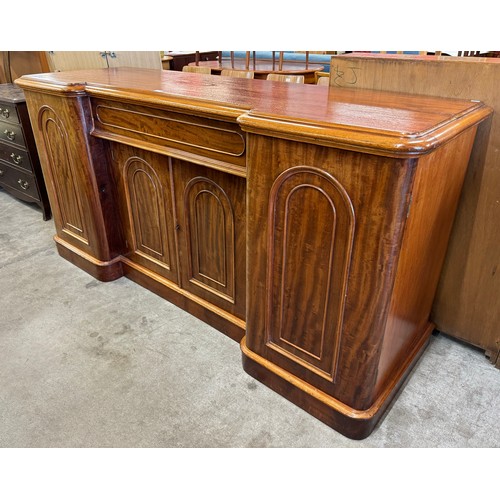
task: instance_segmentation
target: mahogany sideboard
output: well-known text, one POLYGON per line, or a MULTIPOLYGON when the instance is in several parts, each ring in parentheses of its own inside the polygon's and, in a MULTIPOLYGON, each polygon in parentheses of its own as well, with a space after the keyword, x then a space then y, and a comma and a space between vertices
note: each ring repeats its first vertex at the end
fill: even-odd
POLYGON ((24 76, 16 82, 24 89, 54 212, 58 253, 103 282, 125 275, 240 341, 245 371, 344 435, 360 440, 370 434, 426 346, 433 328, 429 315, 477 125, 491 115, 491 109, 479 102, 373 91, 299 85, 198 74, 122 68, 24 76))

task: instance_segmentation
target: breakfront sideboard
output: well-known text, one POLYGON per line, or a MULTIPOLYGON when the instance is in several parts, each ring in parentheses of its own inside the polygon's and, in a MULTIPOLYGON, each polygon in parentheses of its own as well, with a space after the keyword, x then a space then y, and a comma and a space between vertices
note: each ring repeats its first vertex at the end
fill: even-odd
POLYGON ((339 89, 186 73, 148 70, 116 69, 25 76, 17 82, 24 88, 49 189, 56 227, 55 241, 60 255, 102 281, 113 280, 124 275, 168 299, 240 342, 246 372, 346 436, 360 440, 371 433, 426 345, 433 328, 429 314, 477 126, 492 112, 480 102, 361 90, 339 89))

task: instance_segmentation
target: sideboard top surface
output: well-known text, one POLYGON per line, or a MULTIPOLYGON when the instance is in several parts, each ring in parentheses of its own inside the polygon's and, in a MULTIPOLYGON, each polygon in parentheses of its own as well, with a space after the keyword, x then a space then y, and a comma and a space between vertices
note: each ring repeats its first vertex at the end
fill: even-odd
POLYGON ((117 68, 25 75, 15 82, 25 89, 62 94, 83 94, 196 112, 239 121, 243 128, 249 130, 271 130, 274 135, 300 135, 307 140, 316 138, 328 142, 355 143, 359 146, 364 142, 368 148, 398 149, 404 153, 411 150, 418 154, 432 148, 453 129, 452 136, 488 115, 491 111, 479 101, 450 99, 357 89, 343 89, 320 86, 225 77, 211 75, 132 68, 117 68))

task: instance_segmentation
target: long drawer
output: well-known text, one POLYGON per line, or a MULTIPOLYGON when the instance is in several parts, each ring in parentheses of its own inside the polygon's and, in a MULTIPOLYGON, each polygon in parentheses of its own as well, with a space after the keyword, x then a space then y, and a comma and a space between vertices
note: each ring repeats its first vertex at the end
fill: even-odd
POLYGON ((13 189, 17 192, 38 201, 40 198, 36 181, 34 176, 24 171, 0 161, 0 185, 10 189, 13 189))
POLYGON ((94 124, 92 135, 158 152, 180 157, 216 168, 240 171, 242 176, 245 172, 246 152, 245 136, 237 123, 222 121, 171 111, 109 101, 96 99, 92 101, 94 124))
POLYGON ((32 172, 33 170, 31 160, 29 154, 26 150, 19 148, 12 144, 8 144, 4 142, 0 141, 0 159, 12 165, 26 170, 32 172))

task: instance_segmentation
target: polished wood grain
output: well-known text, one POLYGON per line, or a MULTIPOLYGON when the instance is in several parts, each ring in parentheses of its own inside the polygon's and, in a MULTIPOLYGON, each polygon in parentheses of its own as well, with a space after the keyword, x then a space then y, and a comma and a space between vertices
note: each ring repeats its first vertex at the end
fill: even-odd
POLYGON ((94 128, 92 135, 98 137, 148 149, 156 152, 173 154, 183 159, 205 163, 209 158, 213 167, 224 171, 237 172, 244 176, 245 168, 245 139, 239 127, 235 124, 199 117, 193 114, 189 115, 148 108, 143 106, 127 105, 107 100, 94 99, 93 104, 94 128))
POLYGON ((178 223, 177 234, 180 254, 182 259, 181 280, 183 288, 230 312, 240 319, 245 320, 246 226, 246 197, 245 192, 246 184, 244 179, 204 167, 173 159, 172 166, 176 195, 176 210, 178 223))
POLYGON ((411 56, 352 54, 333 58, 334 77, 332 82, 335 87, 339 86, 404 92, 447 97, 477 99, 483 101, 495 110, 492 121, 481 127, 470 161, 439 285, 432 309, 432 317, 441 331, 484 349, 491 361, 498 364, 500 348, 500 309, 497 303, 500 296, 500 278, 496 271, 500 264, 500 239, 497 227, 500 214, 500 163, 498 157, 500 146, 500 94, 497 89, 500 76, 500 58, 411 56))
POLYGON ((103 280, 112 280, 122 275, 120 263, 116 260, 119 254, 115 248, 115 240, 120 237, 113 208, 114 187, 107 168, 105 144, 89 135, 92 125, 90 103, 88 99, 80 95, 62 99, 51 95, 31 94, 28 90, 27 101, 30 117, 32 123, 57 232, 55 239, 59 250, 67 255, 69 250, 74 252, 73 258, 97 278, 103 280))
POLYGON ((61 255, 88 271, 111 267, 241 341, 244 370, 350 438, 365 438, 376 426, 425 347, 433 328, 429 313, 467 161, 478 124, 490 116, 491 110, 479 102, 345 89, 334 92, 328 87, 163 71, 112 70, 114 71, 28 76, 18 81, 28 91, 32 115, 38 117, 49 105, 55 115, 45 115, 66 132, 38 138, 46 166, 56 186, 51 191, 58 205, 56 221, 61 255), (85 235, 79 238, 75 227, 81 228, 85 235), (59 200, 58 189, 68 198, 59 200), (60 210, 68 204, 66 217, 60 210))
MULTIPOLYGON (((358 153, 250 135, 248 186, 256 186, 248 194, 248 215, 247 226, 248 240, 253 242, 254 250, 248 254, 248 267, 253 270, 247 282, 248 309, 254 312, 247 319, 248 336, 246 342, 249 349, 328 394, 357 409, 366 409, 373 404, 374 395, 369 383, 376 371, 385 318, 396 269, 397 252, 402 238, 413 174, 412 161, 362 155, 358 153), (269 338, 275 335, 265 323, 266 313, 274 305, 263 291, 268 290, 268 272, 281 273, 268 268, 280 265, 280 259, 273 257, 272 238, 286 222, 271 216, 272 187, 280 175, 289 175, 296 170, 320 171, 319 186, 325 194, 327 184, 335 202, 323 206, 316 204, 311 211, 303 211, 301 223, 303 231, 317 230, 318 226, 326 228, 333 223, 333 212, 339 219, 335 237, 324 235, 324 240, 305 240, 302 247, 310 252, 310 268, 305 272, 299 273, 305 262, 299 252, 294 258, 288 253, 288 266, 302 277, 300 285, 287 289, 287 301, 307 303, 314 300, 320 289, 329 302, 327 311, 335 310, 334 319, 321 317, 318 298, 315 306, 311 303, 306 317, 310 324, 295 319, 302 328, 294 333, 306 342, 321 341, 324 327, 331 342, 336 344, 335 363, 337 367, 335 381, 332 373, 326 377, 311 367, 311 355, 304 353, 301 357, 295 348, 295 359, 270 347, 269 338), (357 378, 364 381, 361 387, 352 382, 357 378), (254 163, 267 166, 260 169, 254 167, 254 163), (325 256, 320 261, 317 254, 325 256)), ((312 190, 311 179, 298 177, 297 181, 303 190, 312 190)), ((333 350, 328 362, 333 366, 333 350)), ((295 309, 290 309, 289 314, 295 314, 295 309)))
POLYGON ((172 184, 167 157, 146 151, 113 143, 111 145, 112 173, 116 186, 116 209, 119 213, 124 237, 121 253, 129 259, 144 267, 153 271, 175 283, 179 282, 175 240, 175 220, 172 197, 172 184))

